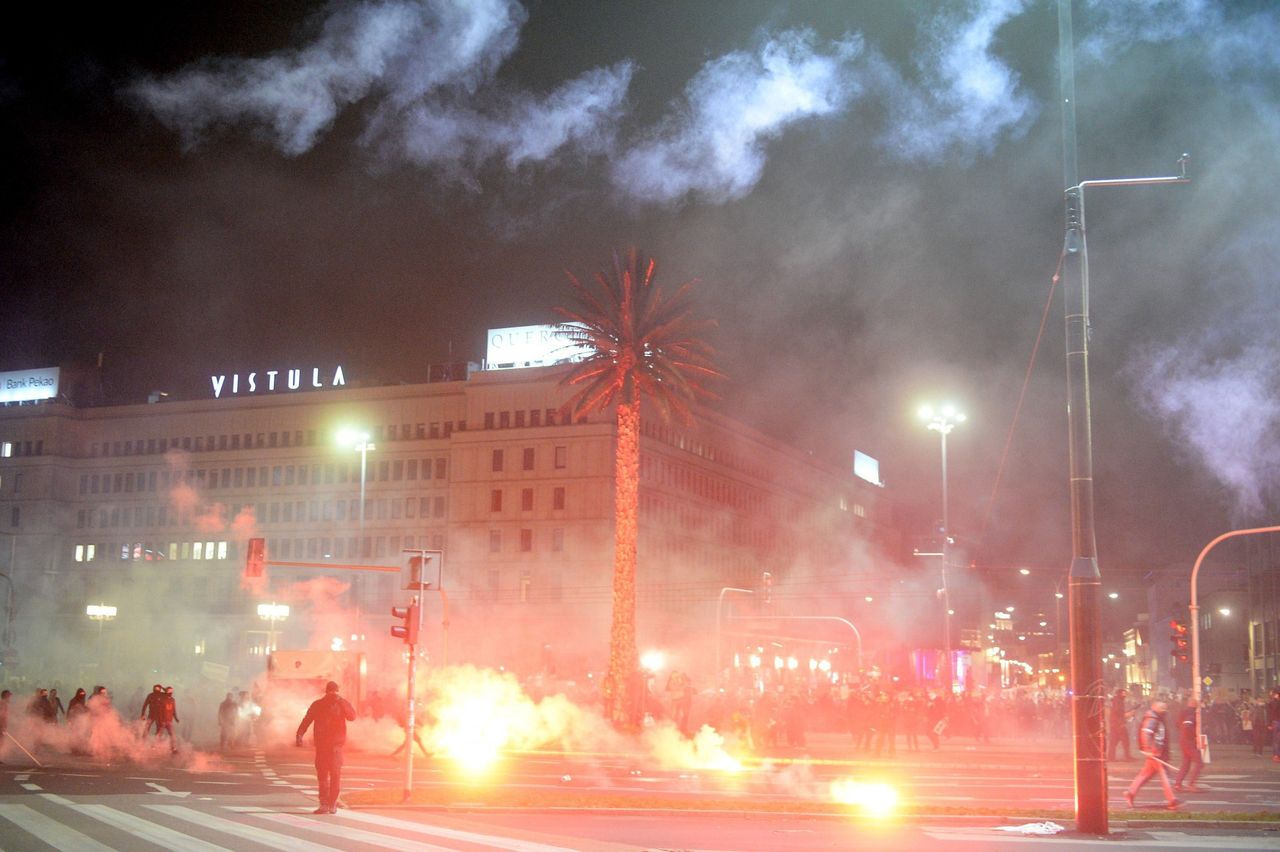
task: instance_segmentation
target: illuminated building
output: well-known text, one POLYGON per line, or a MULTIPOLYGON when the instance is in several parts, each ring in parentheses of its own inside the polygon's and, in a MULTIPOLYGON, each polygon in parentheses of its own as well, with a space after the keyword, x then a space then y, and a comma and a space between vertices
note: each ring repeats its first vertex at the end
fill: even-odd
MULTIPOLYGON (((561 413, 560 367, 432 370, 443 381, 363 387, 351 369, 282 367, 211 376, 207 398, 178 400, 155 394, 147 405, 75 406, 64 398, 0 406, 0 531, 11 540, 0 552, 13 583, 13 642, 20 664, 72 664, 55 637, 90 636, 83 608, 102 599, 119 606, 119 616, 105 629, 105 643, 137 636, 168 665, 174 654, 197 655, 197 663, 238 666, 266 637, 253 608, 261 601, 242 579, 247 539, 265 537, 268 561, 398 565, 409 547, 444 551, 443 583, 452 609, 449 660, 514 665, 551 653, 565 665, 593 665, 604 652, 611 577, 613 422, 597 417, 569 424, 561 413), (354 424, 369 434, 363 535, 359 533, 360 454, 335 443, 336 432, 354 424), (564 648, 584 635, 600 641, 572 654, 564 648)), ((823 464, 730 418, 705 411, 693 427, 645 414, 642 424, 640 587, 641 632, 672 643, 705 630, 721 586, 756 587, 764 570, 782 579, 799 565, 831 573, 849 569, 857 541, 895 549, 884 488, 823 464)), ((352 586, 338 598, 345 611, 359 611, 360 633, 385 635, 391 602, 404 603, 398 575, 268 567, 268 601, 296 580, 331 575, 352 586)), ((281 648, 317 640, 295 601, 294 616, 278 628, 281 648)), ((424 629, 432 653, 444 653, 429 591, 424 629)))

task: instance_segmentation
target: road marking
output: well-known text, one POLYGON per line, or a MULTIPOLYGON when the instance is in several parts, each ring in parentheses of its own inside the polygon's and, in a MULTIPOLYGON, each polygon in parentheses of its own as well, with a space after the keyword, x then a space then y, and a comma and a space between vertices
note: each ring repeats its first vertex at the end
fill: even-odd
POLYGON ((510 850, 514 852, 566 852, 566 847, 555 846, 494 835, 472 832, 367 813, 344 810, 337 814, 344 820, 351 820, 399 830, 415 834, 432 836, 478 844, 488 848, 510 850))
POLYGON ((153 782, 147 782, 146 786, 154 788, 153 795, 161 795, 177 797, 186 797, 190 795, 190 791, 173 791, 163 785, 153 782))
POLYGON ((232 852, 224 847, 205 842, 125 812, 100 804, 80 804, 58 795, 43 793, 42 798, 68 808, 173 852, 232 852))
POLYGON ((44 842, 63 852, 111 852, 111 847, 106 846, 90 837, 72 829, 44 814, 25 805, 11 804, 0 804, 0 816, 44 842))
POLYGON ((29 780, 30 776, 30 773, 22 773, 18 774, 15 774, 14 779, 17 782, 21 782, 29 780))
POLYGON ((407 850, 407 852, 457 852, 447 847, 426 844, 352 828, 340 825, 331 820, 320 820, 289 813, 255 813, 256 817, 298 829, 315 831, 331 836, 392 850, 407 850))
POLYGON ((29 791, 38 791, 42 789, 39 785, 31 783, 23 783, 19 785, 25 789, 29 791))
POLYGON ((156 805, 145 806, 166 815, 261 845, 286 852, 319 852, 334 848, 298 838, 289 837, 281 834, 219 817, 182 805, 156 805))

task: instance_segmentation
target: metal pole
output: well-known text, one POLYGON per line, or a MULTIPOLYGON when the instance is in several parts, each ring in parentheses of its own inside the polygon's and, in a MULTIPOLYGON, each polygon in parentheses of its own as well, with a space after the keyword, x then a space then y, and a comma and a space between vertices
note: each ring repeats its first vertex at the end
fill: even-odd
POLYGON ((1088 279, 1081 189, 1078 185, 1071 0, 1058 0, 1060 85, 1063 126, 1063 159, 1065 194, 1065 225, 1063 267, 1067 360, 1070 475, 1073 556, 1069 581, 1068 613, 1070 622, 1071 696, 1077 828, 1084 833, 1108 834, 1107 787, 1103 717, 1105 703, 1098 619, 1100 585, 1093 517, 1092 469, 1087 351, 1088 325, 1088 279))
POLYGON ((721 633, 722 609, 725 593, 732 592, 754 594, 753 590, 730 587, 725 587, 720 590, 717 603, 715 629, 715 656, 713 661, 715 682, 719 685, 721 678, 721 633))
POLYGON ((1200 692, 1201 690, 1198 610, 1199 611, 1197 591, 1198 574, 1202 564, 1209 551, 1220 542, 1229 538, 1247 535, 1280 532, 1280 526, 1246 529, 1231 531, 1217 536, 1202 549, 1193 567, 1190 582, 1190 601, 1189 610, 1191 641, 1192 683, 1193 695, 1197 698, 1196 715, 1196 723, 1197 745, 1202 752, 1207 748, 1207 737, 1202 733, 1200 692))
POLYGON ((362 558, 366 557, 364 545, 365 515, 366 471, 368 438, 362 440, 360 446, 361 460, 360 483, 359 526, 359 552, 362 558))
MULTIPOLYGON (((410 801, 413 784, 413 759, 414 737, 416 732, 415 717, 416 673, 416 644, 409 644, 409 653, 407 683, 406 735, 405 746, 406 754, 403 799, 406 802, 410 801)), ((414 596, 410 604, 415 607, 419 630, 421 622, 420 596, 414 596)))
POLYGON ((947 427, 939 430, 941 443, 942 493, 942 564, 941 575, 944 616, 944 653, 946 676, 947 695, 953 695, 955 682, 953 672, 953 665, 951 645, 951 611, 947 575, 949 564, 949 511, 947 465, 947 427))

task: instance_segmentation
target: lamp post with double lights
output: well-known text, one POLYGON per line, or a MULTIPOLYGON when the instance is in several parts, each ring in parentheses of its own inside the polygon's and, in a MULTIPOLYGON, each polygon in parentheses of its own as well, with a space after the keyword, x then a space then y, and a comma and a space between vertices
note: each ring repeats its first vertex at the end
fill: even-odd
POLYGON ((941 583, 939 594, 943 602, 944 620, 944 649, 946 686, 949 694, 954 691, 953 664, 951 646, 951 609, 947 576, 949 564, 949 552, 950 536, 947 462, 947 437, 956 425, 967 419, 965 414, 952 405, 948 404, 936 409, 931 404, 920 407, 919 415, 929 429, 938 433, 940 437, 941 457, 942 508, 941 583))
POLYGON ((99 666, 101 666, 102 658, 102 636, 103 624, 105 621, 114 619, 118 612, 117 607, 100 603, 96 605, 90 604, 86 606, 86 614, 90 620, 98 621, 98 644, 99 666))
POLYGON ((268 654, 274 653, 276 649, 276 622, 286 620, 290 613, 290 606, 273 602, 269 603, 258 604, 257 611, 259 617, 269 622, 267 649, 268 654))

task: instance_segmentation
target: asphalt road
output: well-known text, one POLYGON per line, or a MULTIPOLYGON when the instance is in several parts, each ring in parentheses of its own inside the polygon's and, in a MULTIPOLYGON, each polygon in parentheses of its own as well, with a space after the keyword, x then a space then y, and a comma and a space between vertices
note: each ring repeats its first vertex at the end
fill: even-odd
MULTIPOLYGON (((786 754, 736 773, 656 768, 627 755, 509 755, 487 778, 466 783, 447 763, 417 759, 416 786, 444 791, 457 807, 445 809, 378 807, 340 810, 338 816, 312 816, 315 787, 309 752, 292 749, 241 752, 210 763, 158 754, 142 763, 110 766, 83 759, 44 754, 45 767, 0 765, 0 847, 6 850, 269 849, 511 849, 515 850, 584 849, 806 850, 841 848, 880 849, 1015 849, 1048 843, 1058 848, 1094 848, 1103 844, 1166 849, 1280 849, 1280 822, 1272 829, 1144 824, 1132 821, 1119 794, 1137 764, 1113 765, 1113 836, 1104 840, 1069 835, 1024 838, 1005 829, 1040 821, 1033 817, 1001 818, 1000 809, 1071 810, 1070 758, 1060 753, 1033 753, 1021 748, 952 746, 942 752, 850 760, 833 755, 842 745, 814 743, 809 759, 792 761, 786 754), (757 812, 762 801, 772 806, 828 795, 831 779, 885 779, 897 788, 903 802, 925 811, 989 809, 997 813, 977 817, 914 815, 874 819, 862 814, 820 817, 757 812), (587 794, 596 791, 635 796, 637 802, 669 797, 695 809, 700 801, 733 797, 734 809, 712 812, 573 809, 568 811, 483 809, 465 805, 479 786, 587 794)), ((1190 812, 1280 811, 1280 764, 1221 749, 1202 780, 1210 789, 1187 798, 1190 812)), ((403 763, 388 756, 349 753, 344 789, 401 788, 403 763)), ((1149 786, 1145 801, 1156 804, 1160 794, 1149 786)))

